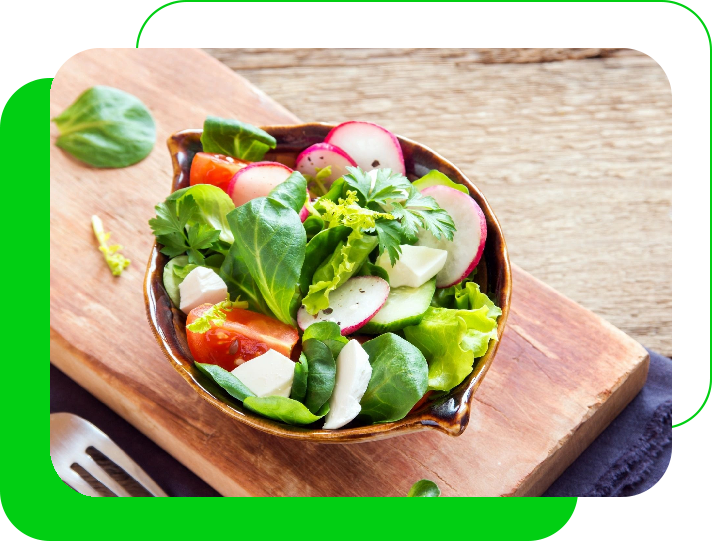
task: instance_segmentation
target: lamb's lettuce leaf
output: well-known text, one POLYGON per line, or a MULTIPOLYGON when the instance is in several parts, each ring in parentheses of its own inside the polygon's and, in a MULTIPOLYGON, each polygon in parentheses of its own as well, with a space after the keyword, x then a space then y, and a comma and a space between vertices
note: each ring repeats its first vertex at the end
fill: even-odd
POLYGON ((360 403, 362 408, 359 416, 362 420, 374 423, 397 421, 406 416, 427 391, 428 385, 428 368, 425 357, 414 345, 392 333, 386 333, 365 343, 362 348, 369 354, 369 361, 372 367, 372 375, 367 389, 360 403))
POLYGON ((209 116, 205 119, 201 142, 205 152, 222 154, 243 160, 255 162, 261 160, 267 151, 276 147, 276 139, 260 128, 235 120, 209 116))
POLYGON ((245 407, 253 411, 266 417, 292 425, 308 425, 313 423, 324 417, 329 412, 329 403, 325 403, 321 410, 314 414, 302 403, 292 399, 279 396, 273 396, 269 397, 247 397, 243 403, 245 407))
POLYGON ((324 343, 331 351, 333 358, 337 359, 344 346, 348 343, 348 339, 341 335, 341 330, 339 326, 333 322, 324 321, 311 324, 304 332, 302 339, 303 344, 311 339, 315 339, 324 343))
POLYGON ((442 494, 437 484, 432 481, 426 479, 422 479, 414 484, 411 488, 406 497, 438 497, 442 494))
POLYGON ((304 353, 302 353, 299 358, 299 362, 295 364, 294 378, 290 395, 290 398, 298 402, 304 403, 307 391, 308 375, 308 362, 304 353))
POLYGON ((323 342, 315 339, 309 339, 302 342, 303 348, 303 352, 307 359, 308 365, 308 379, 306 395, 304 402, 305 406, 315 415, 329 399, 333 392, 336 380, 336 363, 331 351, 323 342))
POLYGON ((241 259, 258 288, 265 302, 275 317, 286 324, 295 326, 295 318, 300 299, 299 282, 306 246, 306 235, 299 217, 295 211, 276 200, 262 197, 253 200, 237 208, 227 216, 241 259))
POLYGON ((271 190, 268 197, 279 201, 296 212, 299 213, 307 200, 307 185, 306 180, 302 174, 295 171, 284 181, 271 190))
POLYGON ((223 262, 218 273, 226 284, 231 298, 235 298, 239 297, 247 301, 250 310, 274 317, 262 294, 256 282, 252 277, 247 266, 243 260, 238 246, 233 244, 223 262))
POLYGON ((236 376, 219 366, 210 364, 203 364, 195 362, 195 365, 198 370, 219 386, 226 391, 233 397, 240 401, 244 401, 248 397, 253 397, 255 396, 236 376))

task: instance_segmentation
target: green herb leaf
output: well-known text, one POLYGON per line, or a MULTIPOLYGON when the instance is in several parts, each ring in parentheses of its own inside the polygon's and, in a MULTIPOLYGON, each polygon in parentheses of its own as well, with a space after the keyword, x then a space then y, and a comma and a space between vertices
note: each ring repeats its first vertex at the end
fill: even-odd
POLYGON ((134 164, 144 159, 151 152, 156 140, 156 128, 154 120, 145 105, 135 96, 114 88, 103 86, 95 86, 82 93, 76 101, 57 117, 53 119, 60 132, 56 145, 70 153, 74 157, 92 166, 102 168, 120 168, 134 164))
POLYGON ((257 284, 251 275, 247 266, 242 259, 238 246, 233 244, 224 260, 222 266, 220 267, 219 274, 228 287, 228 292, 232 298, 243 298, 247 301, 250 310, 274 317, 266 302, 257 284))
POLYGON ((329 294, 358 272, 361 266, 378 244, 378 238, 370 235, 356 236, 353 231, 347 239, 346 243, 342 242, 337 246, 333 255, 320 266, 314 273, 308 294, 304 298, 302 302, 308 312, 313 315, 329 307, 329 294))
POLYGON ((300 356, 299 361, 295 366, 294 377, 290 397, 293 400, 304 403, 307 391, 308 375, 308 362, 306 357, 303 352, 300 356))
POLYGON ((333 254, 340 243, 347 239, 352 230, 344 226, 339 226, 324 230, 317 234, 308 242, 306 246, 304 263, 301 270, 300 285, 303 295, 307 294, 315 272, 324 262, 328 258, 333 254))
POLYGON ((189 325, 185 327, 193 333, 203 334, 213 327, 219 327, 223 325, 227 318, 227 312, 237 308, 242 309, 248 308, 248 303, 238 299, 233 302, 228 295, 227 300, 214 305, 199 318, 189 325))
POLYGON ((461 184, 457 184, 444 174, 436 170, 431 170, 430 172, 421 178, 413 182, 412 185, 414 186, 420 191, 428 187, 440 185, 453 188, 466 194, 470 194, 467 187, 461 184))
POLYGON ((306 235, 298 214, 280 202, 269 198, 257 198, 239 207, 227 215, 241 258, 258 287, 267 305, 277 319, 289 325, 295 326, 295 318, 299 303, 299 281, 306 250, 306 235))
POLYGON ((329 410, 329 406, 328 401, 316 415, 309 411, 305 405, 292 399, 279 396, 273 396, 271 397, 247 397, 243 403, 245 407, 263 416, 292 425, 302 426, 312 424, 325 416, 329 410))
POLYGON ((269 134, 257 127, 235 120, 219 118, 212 116, 208 116, 205 121, 201 140, 204 152, 223 154, 247 161, 261 161, 267 151, 276 147, 276 140, 269 134))
POLYGON ((438 239, 443 238, 452 241, 456 230, 454 222, 448 213, 444 209, 440 208, 435 199, 429 196, 424 196, 415 188, 411 188, 408 198, 405 205, 405 213, 413 215, 420 220, 422 228, 429 231, 438 239))
POLYGON ((374 423, 397 421, 406 416, 427 391, 428 383, 428 366, 422 353, 412 344, 392 333, 386 333, 365 343, 363 347, 369 356, 369 361, 373 370, 369 385, 361 401, 361 410, 360 417, 374 423))
POLYGON ((411 488, 407 496, 408 497, 438 497, 442 494, 437 484, 427 479, 423 479, 415 483, 411 488))
POLYGON ((395 265, 402 252, 401 246, 402 242, 401 236, 402 230, 402 226, 395 221, 381 220, 377 220, 375 225, 379 247, 379 255, 387 252, 392 265, 395 265))
POLYGON ((306 180, 301 173, 295 171, 282 183, 271 190, 268 197, 279 201, 296 212, 300 212, 308 198, 307 193, 306 180))
POLYGON ((348 339, 341 335, 341 329, 335 322, 321 321, 310 325, 304 332, 302 339, 303 343, 309 340, 314 339, 321 341, 331 350, 333 358, 337 359, 344 346, 348 343, 348 339))
POLYGON ((233 397, 240 401, 244 401, 246 398, 255 396, 236 376, 219 366, 208 364, 195 363, 196 368, 227 392, 233 397))
POLYGON ((308 380, 306 396, 304 403, 309 410, 313 413, 318 412, 331 396, 334 388, 336 377, 336 363, 330 349, 325 344, 318 340, 314 339, 309 339, 303 342, 303 350, 308 362, 308 380))
POLYGON ((114 276, 120 276, 126 268, 130 265, 130 261, 121 254, 122 245, 107 245, 112 233, 104 232, 103 223, 99 217, 94 215, 92 221, 93 230, 99 244, 99 249, 102 253, 106 262, 114 276))
MULTIPOLYGON (((199 184, 176 191, 167 198, 166 203, 177 201, 179 206, 178 213, 183 224, 189 226, 201 224, 207 225, 220 232, 220 240, 228 247, 233 243, 234 239, 227 220, 227 214, 235 208, 233 201, 223 190, 215 186, 207 184, 199 184), (194 204, 188 205, 186 201, 192 199, 194 204), (186 217, 185 212, 190 212, 186 217)), ((213 249, 220 249, 217 245, 213 249)))

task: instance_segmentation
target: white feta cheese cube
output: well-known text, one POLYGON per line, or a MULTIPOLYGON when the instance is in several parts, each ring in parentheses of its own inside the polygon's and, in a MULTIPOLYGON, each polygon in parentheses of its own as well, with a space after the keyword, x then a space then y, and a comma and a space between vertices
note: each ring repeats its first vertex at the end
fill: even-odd
POLYGON ((361 345, 357 340, 350 340, 341 351, 336 362, 336 381, 333 393, 329 401, 330 409, 325 418, 324 429, 338 429, 352 421, 361 411, 360 401, 367 390, 372 373, 372 368, 370 364, 368 355, 361 345))
POLYGON ((402 245, 402 255, 393 267, 390 263, 388 253, 381 254, 376 263, 388 272, 391 289, 404 286, 417 288, 426 283, 443 269, 448 255, 448 251, 422 246, 402 245))
POLYGON ((294 377, 295 363, 291 360, 277 351, 270 349, 264 354, 240 365, 231 372, 258 397, 281 396, 289 398, 294 377))
POLYGON ((227 294, 227 285, 213 270, 206 267, 197 267, 189 273, 179 286, 180 298, 180 309, 187 314, 196 307, 206 303, 216 304, 226 300, 227 294))

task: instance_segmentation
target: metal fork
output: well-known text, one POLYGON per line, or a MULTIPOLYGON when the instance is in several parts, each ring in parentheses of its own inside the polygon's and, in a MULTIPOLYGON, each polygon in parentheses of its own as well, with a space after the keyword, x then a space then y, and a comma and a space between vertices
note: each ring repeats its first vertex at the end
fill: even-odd
POLYGON ((87 496, 100 497, 100 493, 79 475, 71 466, 78 465, 117 496, 129 497, 132 496, 87 453, 88 449, 93 447, 122 469, 154 497, 167 497, 166 493, 125 453, 105 434, 94 425, 78 416, 66 413, 50 414, 50 454, 55 469, 62 480, 75 490, 87 496))

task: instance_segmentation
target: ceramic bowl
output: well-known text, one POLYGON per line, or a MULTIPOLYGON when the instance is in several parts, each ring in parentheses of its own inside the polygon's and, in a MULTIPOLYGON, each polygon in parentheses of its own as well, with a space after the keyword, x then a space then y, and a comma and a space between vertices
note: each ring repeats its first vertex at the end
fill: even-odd
MULTIPOLYGON (((313 442, 332 443, 347 443, 377 440, 423 430, 438 430, 452 436, 461 435, 468 425, 472 399, 494 359, 500 341, 491 341, 486 355, 477 360, 473 371, 461 384, 446 395, 428 400, 400 421, 335 430, 324 430, 319 427, 295 427, 259 416, 246 409, 196 370, 186 340, 185 315, 172 304, 163 286, 163 269, 169 259, 159 252, 159 247, 154 245, 149 260, 145 280, 145 299, 149 322, 160 347, 177 372, 187 381, 200 396, 224 414, 251 427, 277 436, 313 442)), ((506 246, 500 225, 483 194, 457 167, 429 148, 403 137, 399 137, 403 152, 408 176, 412 179, 421 177, 431 170, 437 169, 456 182, 465 185, 482 209, 487 219, 488 235, 483 257, 476 276, 481 288, 503 309, 498 324, 498 335, 501 340, 509 312, 511 291, 511 270, 506 246)), ((266 156, 265 160, 278 161, 292 166, 299 152, 311 145, 322 141, 333 126, 317 123, 296 125, 263 127, 277 139, 277 148, 266 156)), ((168 146, 173 162, 174 175, 172 191, 189 186, 189 172, 194 154, 202 150, 199 130, 187 130, 176 133, 168 139, 168 146)))

